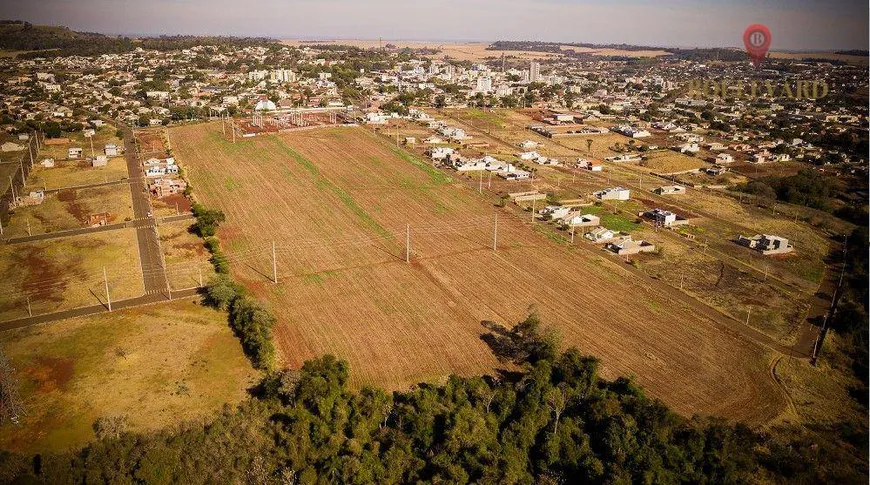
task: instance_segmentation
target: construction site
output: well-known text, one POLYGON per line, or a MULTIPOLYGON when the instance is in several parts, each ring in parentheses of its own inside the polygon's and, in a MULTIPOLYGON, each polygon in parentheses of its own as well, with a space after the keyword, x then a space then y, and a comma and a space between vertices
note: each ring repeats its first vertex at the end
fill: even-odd
POLYGON ((265 134, 294 131, 355 123, 347 107, 295 108, 264 112, 255 111, 249 116, 242 118, 226 117, 222 119, 222 135, 233 142, 238 137, 245 138, 265 134))

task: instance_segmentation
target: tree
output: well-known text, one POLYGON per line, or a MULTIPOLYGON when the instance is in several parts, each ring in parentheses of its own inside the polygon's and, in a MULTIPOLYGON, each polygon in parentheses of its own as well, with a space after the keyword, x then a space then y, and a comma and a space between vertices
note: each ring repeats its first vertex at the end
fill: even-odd
POLYGON ((106 416, 98 418, 93 424, 92 427, 97 438, 98 439, 118 439, 127 429, 127 417, 124 415, 117 415, 115 416, 106 416))
POLYGON ((593 143, 593 140, 588 138, 586 139, 587 151, 590 152, 591 152, 591 147, 593 143))

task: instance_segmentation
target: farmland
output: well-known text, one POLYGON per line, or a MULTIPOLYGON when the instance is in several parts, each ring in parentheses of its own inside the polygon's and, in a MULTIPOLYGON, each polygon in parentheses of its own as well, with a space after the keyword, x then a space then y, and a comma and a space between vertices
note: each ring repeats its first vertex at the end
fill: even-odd
POLYGON ((392 146, 390 142, 359 128, 336 128, 248 139, 234 144, 221 138, 219 123, 173 128, 173 148, 199 200, 226 213, 228 219, 219 232, 237 277, 259 298, 267 301, 279 319, 275 336, 285 364, 296 368, 307 358, 329 352, 349 360, 353 385, 374 384, 395 390, 420 381, 437 381, 452 373, 466 375, 490 371, 499 364, 479 337, 487 330, 480 323, 489 320, 510 326, 524 317, 531 306, 561 334, 563 346, 575 346, 602 359, 605 375, 632 375, 651 393, 684 414, 716 414, 760 424, 775 418, 783 409, 784 397, 768 373, 769 351, 710 319, 694 300, 584 245, 566 246, 531 229, 510 210, 494 208, 495 197, 480 194, 462 179, 445 177, 425 161, 392 146), (271 283, 271 246, 276 245, 279 285, 271 283), (492 251, 494 220, 498 214, 498 251, 492 251), (411 264, 405 263, 405 238, 411 234, 411 264))
POLYGON ((19 427, 6 423, 0 428, 0 449, 24 452, 51 452, 80 447, 93 439, 92 423, 100 417, 125 416, 129 430, 148 431, 216 414, 225 402, 234 404, 242 400, 254 374, 226 323, 226 316, 187 299, 161 305, 127 310, 0 333, 0 347, 17 369, 21 397, 28 412, 19 427))

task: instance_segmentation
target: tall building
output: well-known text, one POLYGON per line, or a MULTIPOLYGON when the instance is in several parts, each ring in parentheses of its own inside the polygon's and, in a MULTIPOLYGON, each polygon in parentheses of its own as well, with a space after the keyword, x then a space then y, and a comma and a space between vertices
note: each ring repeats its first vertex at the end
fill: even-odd
POLYGON ((538 62, 533 61, 530 63, 529 78, 529 82, 535 82, 539 81, 540 77, 540 66, 538 62))
POLYGON ((488 76, 480 76, 477 78, 477 82, 476 91, 483 93, 488 93, 492 91, 492 78, 488 76))

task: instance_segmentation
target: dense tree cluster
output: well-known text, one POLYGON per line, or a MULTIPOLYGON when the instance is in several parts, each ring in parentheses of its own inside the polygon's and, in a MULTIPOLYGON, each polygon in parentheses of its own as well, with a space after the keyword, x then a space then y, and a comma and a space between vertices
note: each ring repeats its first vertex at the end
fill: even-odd
POLYGON ((758 434, 745 427, 711 419, 684 419, 671 412, 659 401, 649 398, 629 379, 604 380, 598 376, 598 361, 571 349, 558 356, 533 317, 513 329, 501 331, 499 337, 518 371, 503 371, 498 377, 449 378, 443 386, 421 384, 408 391, 389 394, 377 388, 348 389, 348 364, 328 355, 305 363, 301 370, 270 373, 255 390, 255 398, 203 425, 192 424, 150 435, 112 432, 78 452, 32 457, 0 453, 0 481, 31 478, 48 483, 297 483, 301 484, 480 483, 518 484, 597 483, 686 483, 815 482, 865 483, 866 463, 796 430, 786 438, 758 434))
POLYGON ((736 185, 733 190, 755 195, 762 200, 779 200, 794 204, 801 205, 823 210, 828 210, 832 208, 831 201, 843 191, 843 185, 835 178, 824 175, 812 169, 802 169, 795 175, 783 177, 770 176, 736 185))

